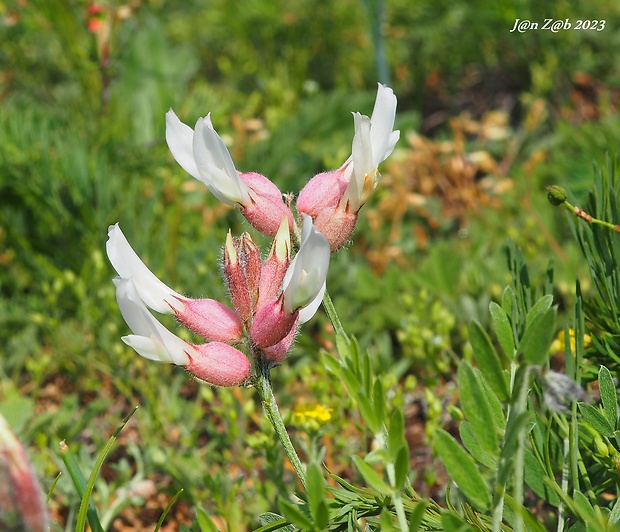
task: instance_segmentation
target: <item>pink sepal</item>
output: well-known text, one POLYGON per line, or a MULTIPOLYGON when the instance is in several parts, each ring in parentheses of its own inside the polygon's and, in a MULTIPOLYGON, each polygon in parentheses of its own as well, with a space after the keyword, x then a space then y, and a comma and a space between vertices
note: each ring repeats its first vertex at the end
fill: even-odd
POLYGON ((348 208, 343 208, 339 205, 335 207, 324 208, 314 220, 314 224, 317 230, 321 232, 329 242, 330 250, 332 253, 344 246, 350 238, 354 230, 358 217, 357 213, 350 212, 348 208))
POLYGON ((240 174, 241 180, 247 185, 250 190, 250 204, 244 204, 241 208, 241 212, 251 225, 267 236, 274 237, 278 231, 283 217, 287 217, 289 224, 289 230, 293 232, 294 220, 291 210, 283 201, 282 194, 276 185, 271 182, 268 178, 260 174, 253 172, 240 174))
POLYGON ((211 342, 194 346, 196 351, 191 354, 189 364, 184 367, 189 373, 198 379, 212 385, 229 387, 242 384, 249 379, 251 372, 250 362, 242 352, 222 342, 211 342))
POLYGON ((266 359, 269 361, 271 366, 274 366, 282 362, 288 354, 296 338, 298 332, 299 320, 296 321, 288 334, 281 341, 270 347, 262 349, 266 359))
POLYGON ((314 219, 323 209, 337 206, 346 191, 351 176, 350 172, 346 172, 347 162, 340 168, 333 171, 321 173, 311 178, 301 191, 296 201, 296 207, 299 213, 309 214, 314 219))
POLYGON ((184 326, 208 340, 228 343, 230 344, 239 342, 242 338, 243 332, 243 326, 241 321, 234 311, 216 300, 210 299, 183 299, 184 311, 175 311, 177 318, 184 326))
POLYGON ((290 314, 285 314, 283 307, 283 299, 281 296, 278 300, 268 303, 256 314, 250 330, 250 334, 252 339, 257 346, 263 349, 275 345, 286 337, 294 326, 298 318, 298 312, 294 312, 290 314))

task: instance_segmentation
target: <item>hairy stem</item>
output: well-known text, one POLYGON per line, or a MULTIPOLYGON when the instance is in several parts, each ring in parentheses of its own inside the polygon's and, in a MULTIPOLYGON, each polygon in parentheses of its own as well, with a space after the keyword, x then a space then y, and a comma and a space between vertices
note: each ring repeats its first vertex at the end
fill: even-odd
POLYGON ((255 373, 253 379, 253 383, 259 395, 263 408, 277 435, 304 489, 307 489, 306 472, 304 467, 291 441, 278 408, 273 391, 269 373, 270 369, 263 357, 259 354, 256 358, 255 373))

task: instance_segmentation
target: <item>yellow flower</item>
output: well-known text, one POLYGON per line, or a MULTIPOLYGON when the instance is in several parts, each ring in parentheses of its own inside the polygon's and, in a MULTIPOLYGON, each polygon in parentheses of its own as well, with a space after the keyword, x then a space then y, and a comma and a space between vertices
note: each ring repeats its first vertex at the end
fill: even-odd
MULTIPOLYGON (((556 338, 553 342, 551 346, 551 351, 554 353, 564 353, 566 344, 564 330, 562 329, 558 334, 556 338)), ((569 331, 570 346, 571 352, 575 353, 575 331, 571 328, 569 331)), ((584 347, 588 347, 591 343, 592 340, 589 334, 584 334, 583 341, 584 347)))
POLYGON ((293 422, 297 425, 314 424, 318 423, 319 425, 324 424, 331 419, 331 413, 333 409, 321 404, 313 404, 309 405, 304 405, 297 407, 293 413, 293 422))

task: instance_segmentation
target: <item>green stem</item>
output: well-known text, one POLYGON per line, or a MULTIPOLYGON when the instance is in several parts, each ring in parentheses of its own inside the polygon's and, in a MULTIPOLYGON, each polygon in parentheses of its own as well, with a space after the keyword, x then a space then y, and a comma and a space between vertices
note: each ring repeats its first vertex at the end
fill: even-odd
POLYGON ((341 336, 347 337, 346 333, 341 323, 329 294, 326 290, 323 297, 323 305, 327 315, 334 328, 336 334, 341 336))
MULTIPOLYGON (((518 434, 518 446, 515 455, 514 462, 514 475, 513 479, 514 485, 515 514, 514 529, 517 532, 524 530, 524 523, 522 514, 524 491, 523 487, 524 483, 524 465, 525 443, 527 436, 527 430, 522 428, 522 434, 518 434)), ((529 391, 530 371, 530 367, 526 366, 524 370, 523 380, 519 389, 516 403, 514 407, 517 415, 525 413, 527 409, 527 400, 529 391)))
POLYGON ((562 205, 568 209, 573 214, 589 223, 603 226, 616 232, 620 233, 620 225, 611 223, 606 221, 595 218, 579 207, 574 206, 566 200, 566 191, 556 186, 547 186, 549 201, 555 206, 562 205))
POLYGON ((269 373, 269 367, 259 352, 256 357, 255 372, 253 379, 253 383, 260 397, 263 408, 277 435, 304 489, 307 489, 306 474, 305 468, 299 458, 291 441, 278 408, 277 403, 274 396, 269 373))

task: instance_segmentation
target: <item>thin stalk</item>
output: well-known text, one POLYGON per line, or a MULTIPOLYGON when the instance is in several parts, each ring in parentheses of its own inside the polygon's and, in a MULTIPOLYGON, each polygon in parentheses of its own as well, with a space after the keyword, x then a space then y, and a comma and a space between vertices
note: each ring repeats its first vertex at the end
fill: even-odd
MULTIPOLYGON (((514 530, 517 532, 524 530, 524 524, 522 512, 523 505, 524 491, 523 487, 524 483, 524 468, 525 440, 527 436, 527 432, 522 433, 518 437, 518 444, 514 460, 514 471, 513 486, 515 505, 515 513, 514 530)), ((525 412, 527 408, 527 400, 529 389, 530 371, 530 367, 526 366, 524 372, 523 378, 514 407, 516 411, 517 415, 525 412)))
POLYGON ((307 489, 306 472, 304 467, 298 456, 289 436, 278 408, 273 391, 270 378, 268 365, 259 354, 256 358, 255 373, 253 379, 253 383, 259 395, 263 408, 277 435, 305 491, 307 489))
MULTIPOLYGON (((506 488, 505 484, 497 482, 495 487, 494 498, 495 502, 492 515, 492 532, 500 532, 503 518, 503 511, 506 488)), ((513 393, 517 368, 516 360, 512 360, 510 366, 510 396, 513 393)), ((509 418, 511 410, 511 405, 508 403, 506 415, 507 419, 509 418)))
POLYGON ((327 291, 325 291, 323 298, 323 306, 329 319, 333 326, 336 334, 341 335, 345 337, 347 336, 338 316, 332 301, 327 291))
POLYGON ((553 186, 548 186, 547 188, 549 200, 553 205, 562 205, 568 209, 573 214, 591 224, 597 224, 612 230, 615 232, 620 233, 620 225, 601 220, 594 217, 579 207, 574 206, 566 200, 566 192, 561 187, 553 186))

